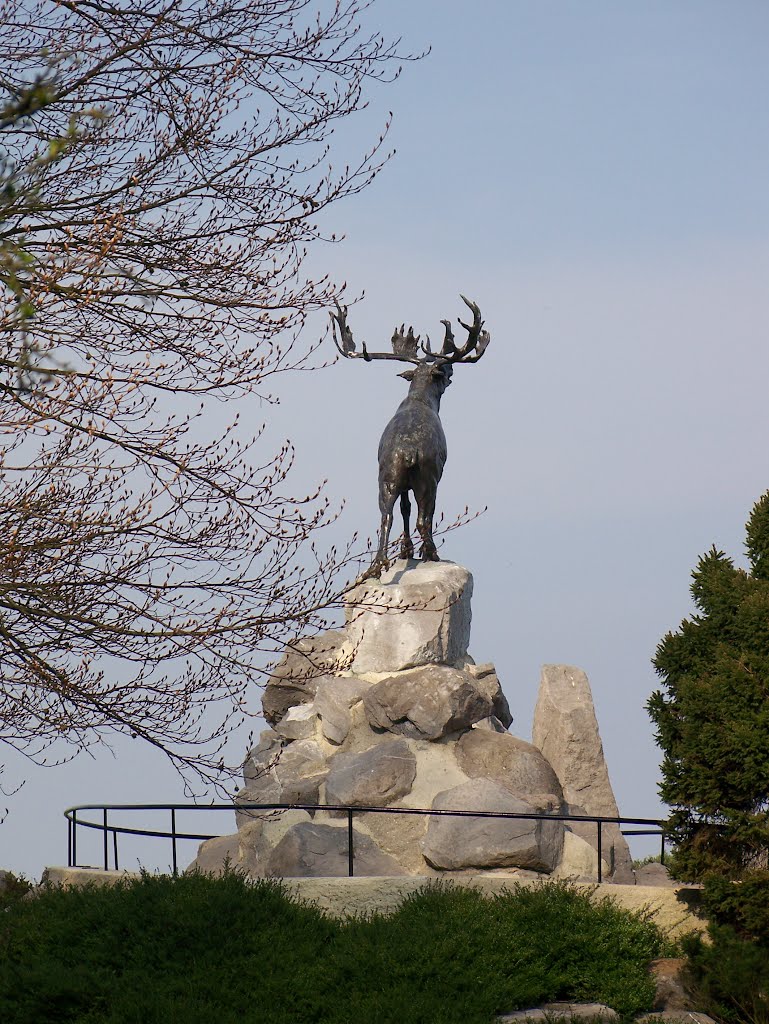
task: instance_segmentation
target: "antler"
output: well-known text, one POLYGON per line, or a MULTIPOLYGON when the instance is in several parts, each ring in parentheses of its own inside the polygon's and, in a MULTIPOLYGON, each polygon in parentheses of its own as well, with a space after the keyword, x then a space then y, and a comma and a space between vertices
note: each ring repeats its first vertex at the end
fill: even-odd
POLYGON ((475 363, 482 357, 490 341, 490 333, 483 329, 483 321, 478 305, 462 295, 462 299, 474 315, 472 325, 459 321, 468 333, 468 339, 462 347, 456 346, 450 320, 442 320, 445 330, 443 345, 439 354, 431 350, 429 337, 420 345, 420 336, 414 334, 412 326, 405 332, 405 325, 395 329, 391 340, 393 352, 369 352, 364 342, 361 343, 361 352, 357 351, 352 332, 347 323, 347 307, 336 303, 336 312, 330 311, 334 341, 339 353, 347 358, 361 358, 367 361, 386 359, 412 363, 418 365, 425 362, 440 363, 475 363), (418 354, 420 347, 424 357, 420 358, 418 354))
POLYGON ((357 351, 351 330, 347 323, 347 308, 336 303, 337 312, 330 311, 334 341, 339 353, 347 358, 362 358, 366 361, 371 361, 377 359, 384 359, 409 362, 418 365, 422 360, 417 355, 419 336, 415 336, 412 327, 404 334, 405 325, 401 325, 400 329, 396 328, 391 340, 393 349, 391 353, 383 352, 369 352, 366 347, 365 342, 361 342, 361 352, 357 351), (339 331, 339 340, 337 336, 337 327, 339 331))
POLYGON ((473 313, 473 322, 471 326, 458 319, 459 324, 468 332, 467 342, 460 348, 456 347, 450 321, 446 320, 441 321, 445 328, 445 336, 442 350, 436 357, 440 362, 459 363, 473 363, 478 361, 483 355, 490 341, 490 333, 482 329, 484 324, 478 304, 461 295, 463 301, 473 313))
MULTIPOLYGON (((336 304, 337 312, 330 311, 330 315, 332 324, 332 330, 334 342, 340 354, 346 357, 366 357, 361 353, 357 353, 351 330, 348 325, 346 320, 347 312, 347 306, 342 307, 338 302, 336 304), (339 330, 339 340, 337 340, 337 326, 339 330)), ((365 343, 362 348, 365 354, 365 343)))

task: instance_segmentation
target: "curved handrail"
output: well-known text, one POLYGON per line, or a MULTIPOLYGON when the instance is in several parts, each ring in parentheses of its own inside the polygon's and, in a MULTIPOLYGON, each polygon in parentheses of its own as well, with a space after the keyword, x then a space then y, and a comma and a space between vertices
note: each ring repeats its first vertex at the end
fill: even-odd
POLYGON ((653 826, 653 829, 631 830, 622 833, 629 835, 661 835, 661 862, 664 863, 665 849, 664 820, 618 816, 579 815, 548 812, 531 812, 473 811, 429 808, 383 807, 355 805, 291 803, 212 802, 208 804, 183 803, 145 804, 86 804, 66 808, 64 815, 68 822, 68 867, 77 866, 77 828, 82 827, 103 832, 103 855, 104 871, 109 869, 108 836, 112 833, 114 866, 118 869, 118 834, 138 835, 153 838, 170 838, 172 843, 172 870, 174 875, 178 874, 177 840, 183 839, 203 841, 217 837, 213 834, 182 832, 176 829, 176 811, 221 811, 226 810, 238 812, 257 811, 269 813, 290 810, 322 811, 342 813, 347 817, 348 839, 348 875, 354 876, 353 815, 363 813, 373 813, 506 819, 545 820, 591 823, 597 825, 597 881, 602 881, 602 829, 605 824, 653 826), (171 831, 135 828, 108 823, 109 811, 169 811, 171 816, 171 831), (78 817, 78 811, 102 811, 102 821, 90 821, 78 817))

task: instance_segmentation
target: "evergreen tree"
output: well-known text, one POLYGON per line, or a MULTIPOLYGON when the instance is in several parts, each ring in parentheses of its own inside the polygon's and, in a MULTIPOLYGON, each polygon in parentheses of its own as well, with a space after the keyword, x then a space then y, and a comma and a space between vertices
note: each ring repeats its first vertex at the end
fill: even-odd
POLYGON ((694 882, 719 875, 736 880, 757 869, 766 868, 769 849, 769 491, 754 505, 746 529, 749 572, 737 567, 727 555, 714 547, 700 559, 690 587, 698 613, 683 621, 678 631, 664 636, 653 663, 665 687, 651 696, 647 706, 656 728, 656 739, 663 751, 661 796, 672 809, 668 827, 676 848, 672 865, 675 876, 694 882))

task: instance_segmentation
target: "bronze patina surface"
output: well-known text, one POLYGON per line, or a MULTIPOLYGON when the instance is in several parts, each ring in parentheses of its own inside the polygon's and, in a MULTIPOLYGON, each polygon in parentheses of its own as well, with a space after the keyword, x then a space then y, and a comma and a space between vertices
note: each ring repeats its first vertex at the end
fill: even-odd
POLYGON ((331 315, 335 342, 340 353, 347 358, 360 358, 366 361, 386 359, 414 364, 413 368, 399 374, 411 384, 408 393, 385 428, 379 444, 379 504, 381 520, 378 548, 373 563, 360 578, 379 577, 388 563, 387 553, 395 502, 399 498, 404 527, 400 549, 400 558, 412 558, 414 550, 410 528, 411 505, 409 491, 413 494, 417 507, 416 527, 422 541, 421 556, 422 560, 439 560, 432 533, 437 489, 447 457, 446 439, 439 415, 441 397, 451 382, 454 366, 461 363, 475 363, 482 357, 490 341, 478 305, 462 296, 473 315, 472 324, 459 323, 469 334, 461 348, 456 345, 449 320, 441 320, 446 332, 440 352, 432 352, 428 338, 423 344, 410 326, 407 333, 404 325, 396 329, 391 340, 392 352, 369 352, 364 342, 358 351, 347 321, 347 308, 340 306, 331 315))

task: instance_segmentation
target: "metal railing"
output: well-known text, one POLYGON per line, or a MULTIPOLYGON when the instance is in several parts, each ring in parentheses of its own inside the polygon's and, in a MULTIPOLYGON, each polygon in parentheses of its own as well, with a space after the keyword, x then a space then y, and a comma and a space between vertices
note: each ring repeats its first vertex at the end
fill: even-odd
POLYGON ((103 870, 109 870, 109 836, 112 835, 114 869, 119 871, 118 835, 129 835, 171 839, 172 873, 178 875, 178 840, 203 841, 217 837, 219 833, 207 834, 178 831, 176 814, 180 811, 227 811, 241 813, 251 811, 266 813, 294 810, 337 812, 347 817, 347 835, 348 877, 354 877, 354 815, 364 813, 414 815, 593 823, 597 829, 597 881, 602 882, 603 826, 611 824, 619 826, 623 836, 660 835, 660 861, 665 864, 665 842, 664 821, 657 819, 537 813, 427 809, 420 808, 288 803, 261 804, 243 803, 182 804, 100 804, 71 807, 63 811, 68 823, 68 867, 77 867, 77 840, 79 827, 103 832, 103 870), (170 813, 170 831, 127 827, 109 822, 109 812, 166 811, 170 813), (92 821, 79 817, 80 812, 101 811, 101 821, 92 821), (648 828, 624 830, 621 825, 640 825, 648 828))

